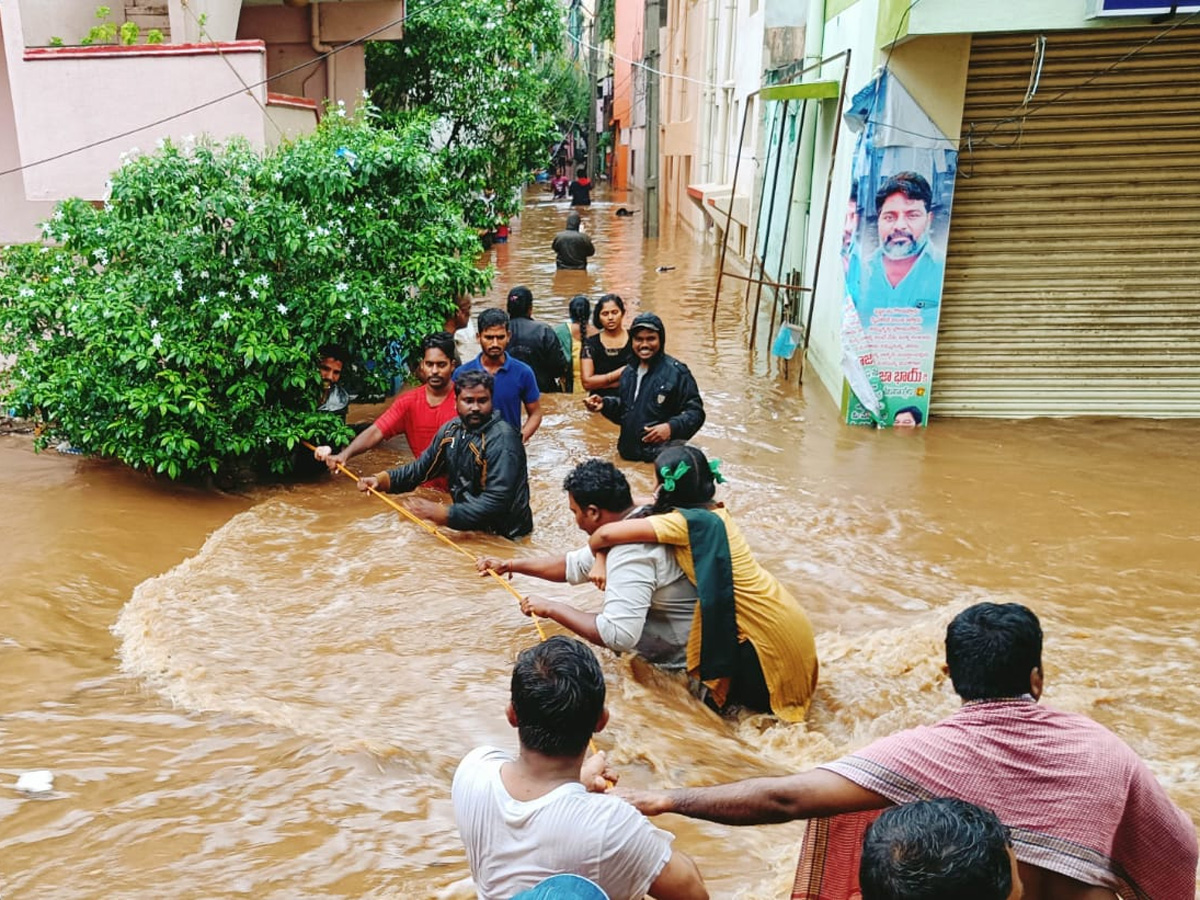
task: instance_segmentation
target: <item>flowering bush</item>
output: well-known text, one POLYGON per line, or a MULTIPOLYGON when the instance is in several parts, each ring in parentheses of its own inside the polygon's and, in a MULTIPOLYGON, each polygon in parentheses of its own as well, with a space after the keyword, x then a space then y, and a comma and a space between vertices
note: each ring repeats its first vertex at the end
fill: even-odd
POLYGON ((86 453, 109 457, 174 478, 250 467, 282 473, 289 467, 292 449, 300 439, 345 440, 346 428, 338 419, 314 412, 321 387, 315 361, 319 346, 333 341, 347 348, 366 392, 382 393, 424 334, 441 328, 459 293, 485 290, 492 273, 474 266, 479 241, 464 223, 458 187, 446 180, 430 147, 430 122, 416 118, 395 132, 376 128, 370 107, 350 118, 341 107, 332 109, 316 133, 261 156, 243 142, 165 144, 154 154, 132 156, 113 177, 110 200, 100 208, 79 200, 63 201, 42 228, 50 245, 11 246, 0 252, 0 352, 16 359, 0 376, 5 404, 42 423, 41 445, 62 439, 86 453))

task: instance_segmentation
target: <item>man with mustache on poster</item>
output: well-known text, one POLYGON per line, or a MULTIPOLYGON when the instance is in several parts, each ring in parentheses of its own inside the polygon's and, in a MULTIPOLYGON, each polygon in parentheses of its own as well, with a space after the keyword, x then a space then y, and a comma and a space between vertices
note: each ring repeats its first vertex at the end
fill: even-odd
POLYGON ((878 248, 866 262, 859 285, 850 285, 863 327, 869 328, 874 311, 883 308, 908 307, 935 311, 940 301, 944 259, 929 243, 935 214, 931 211, 932 193, 928 180, 916 172, 901 172, 889 177, 876 194, 878 248))

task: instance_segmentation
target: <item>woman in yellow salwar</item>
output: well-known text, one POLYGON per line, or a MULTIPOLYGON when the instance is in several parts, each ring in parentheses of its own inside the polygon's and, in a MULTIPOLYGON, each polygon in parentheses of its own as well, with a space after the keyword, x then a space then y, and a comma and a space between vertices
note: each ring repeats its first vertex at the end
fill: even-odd
POLYGON ((664 448, 655 462, 658 489, 651 516, 602 525, 588 541, 598 560, 592 581, 603 580, 603 550, 616 544, 646 542, 674 545, 679 566, 697 587, 699 598, 688 639, 687 664, 689 674, 707 688, 707 701, 719 711, 735 705, 771 713, 787 721, 803 721, 818 679, 818 663, 811 622, 797 601, 755 560, 745 539, 725 508, 714 500, 716 483, 724 480, 719 471, 719 460, 709 461, 701 450, 688 444, 664 448))

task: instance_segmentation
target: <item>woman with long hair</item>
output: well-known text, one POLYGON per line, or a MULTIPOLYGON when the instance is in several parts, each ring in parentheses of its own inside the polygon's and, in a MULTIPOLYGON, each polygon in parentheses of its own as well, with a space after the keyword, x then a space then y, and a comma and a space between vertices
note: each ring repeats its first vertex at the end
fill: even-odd
POLYGON ((709 461, 701 449, 685 444, 665 447, 654 462, 658 488, 650 516, 603 525, 590 536, 589 545, 598 558, 593 581, 604 580, 602 550, 620 543, 653 542, 673 545, 681 568, 697 588, 699 599, 688 640, 687 667, 690 675, 705 687, 707 703, 721 711, 734 704, 773 714, 787 721, 803 721, 818 679, 818 663, 812 627, 801 606, 771 574, 758 564, 739 528, 722 505, 714 500, 717 482, 725 480, 719 471, 719 460, 709 461))
POLYGON ((564 392, 574 392, 575 383, 580 379, 580 363, 583 342, 589 337, 589 319, 591 308, 590 301, 586 295, 579 294, 573 297, 568 303, 568 320, 555 326, 555 332, 566 356, 572 363, 571 369, 562 379, 564 392))
POLYGON ((615 294, 605 294, 597 301, 593 314, 593 323, 599 332, 584 341, 580 361, 581 382, 585 390, 601 396, 616 396, 622 371, 632 358, 630 337, 624 323, 626 309, 622 298, 615 294))

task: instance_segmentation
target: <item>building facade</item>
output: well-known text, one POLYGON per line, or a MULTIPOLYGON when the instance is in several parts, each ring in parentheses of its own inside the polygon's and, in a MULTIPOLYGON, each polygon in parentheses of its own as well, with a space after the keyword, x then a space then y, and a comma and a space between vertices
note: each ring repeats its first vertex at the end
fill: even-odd
POLYGON ((1001 5, 954 0, 818 0, 669 2, 661 34, 661 110, 661 140, 661 214, 719 242, 732 204, 729 250, 768 280, 791 284, 795 290, 764 292, 764 307, 805 328, 804 380, 824 387, 849 420, 888 425, 939 416, 1200 416, 1200 245, 1199 166, 1200 8, 1151 0, 1017 0, 1001 5), (901 278, 882 290, 895 298, 858 297, 885 268, 882 190, 891 176, 916 174, 927 185, 927 232, 909 248, 931 247, 919 293, 901 278), (749 107, 752 123, 733 185, 741 114, 749 107), (873 392, 881 405, 864 415, 859 407, 873 392), (902 312, 897 298, 912 295, 916 311, 902 312), (891 346, 872 343, 886 332, 891 346))
POLYGON ((241 135, 259 148, 312 130, 326 100, 357 103, 365 84, 362 45, 345 46, 374 30, 373 39, 401 39, 404 6, 401 0, 308 4, 234 0, 132 0, 113 7, 108 22, 138 28, 135 41, 125 45, 114 38, 88 41, 89 32, 97 23, 96 4, 88 0, 0 0, 0 174, 0 243, 37 239, 37 223, 49 214, 55 201, 75 196, 97 201, 106 197, 108 177, 126 154, 168 138, 207 135, 219 140, 241 135), (161 43, 145 43, 152 28, 161 34, 161 43))
MULTIPOLYGON (((830 3, 824 24, 824 53, 852 50, 850 85, 857 89, 880 64, 907 90, 933 128, 957 148, 953 198, 934 214, 949 220, 928 410, 935 415, 1020 417, 1094 415, 1169 417, 1200 415, 1200 245, 1200 204, 1196 203, 1200 121, 1200 13, 1151 2, 1088 0, 1058 3, 1018 2, 996 5, 938 0, 909 4, 860 0, 854 4, 830 3)), ((840 261, 842 229, 828 228, 821 243, 809 229, 803 256, 824 261, 815 293, 809 360, 820 381, 845 410, 853 392, 845 363, 845 279, 840 261)), ((828 200, 838 226, 851 189, 852 154, 839 154, 828 200)), ((878 224, 869 219, 859 224, 867 232, 878 224)))

